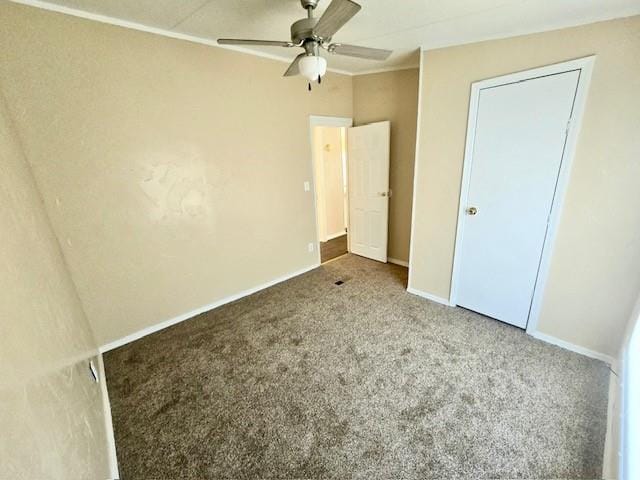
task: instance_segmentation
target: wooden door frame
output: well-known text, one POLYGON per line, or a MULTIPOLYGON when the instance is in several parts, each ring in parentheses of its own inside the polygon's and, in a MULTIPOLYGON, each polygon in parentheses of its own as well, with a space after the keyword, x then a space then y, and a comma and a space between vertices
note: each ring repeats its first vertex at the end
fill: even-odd
POLYGON ((497 77, 472 83, 471 90, 467 130, 459 203, 449 304, 455 307, 457 300, 457 289, 461 260, 461 249, 464 233, 464 220, 471 176, 471 169, 476 131, 480 92, 484 89, 515 83, 551 75, 580 70, 571 117, 567 127, 567 134, 546 232, 526 328, 527 333, 535 335, 549 272, 551 258, 575 152, 579 132, 584 112, 595 56, 595 55, 497 77))
MULTIPOLYGON (((339 117, 327 116, 309 115, 309 129, 310 159, 312 175, 313 198, 314 202, 315 238, 315 246, 317 261, 317 265, 321 265, 321 258, 318 223, 318 215, 317 208, 318 204, 317 191, 317 181, 315 167, 315 157, 313 137, 313 129, 316 127, 339 127, 349 128, 353 126, 353 118, 349 117, 339 117)), ((349 234, 347 238, 349 240, 349 234)), ((350 249, 348 244, 349 252, 350 249)))

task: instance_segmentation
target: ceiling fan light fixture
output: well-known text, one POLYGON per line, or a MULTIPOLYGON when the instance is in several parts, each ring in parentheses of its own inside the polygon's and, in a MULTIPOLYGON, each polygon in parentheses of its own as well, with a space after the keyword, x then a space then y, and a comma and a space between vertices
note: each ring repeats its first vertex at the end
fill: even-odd
POLYGON ((308 55, 300 59, 299 64, 299 69, 300 73, 310 81, 314 81, 318 79, 318 77, 323 77, 326 73, 327 67, 327 63, 326 59, 320 56, 308 55))

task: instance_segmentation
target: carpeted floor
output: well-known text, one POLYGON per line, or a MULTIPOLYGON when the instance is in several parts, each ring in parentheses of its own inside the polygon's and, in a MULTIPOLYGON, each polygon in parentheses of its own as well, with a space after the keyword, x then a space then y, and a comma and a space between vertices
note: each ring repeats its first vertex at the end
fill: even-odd
POLYGON ((349 255, 306 274, 107 353, 105 359, 121 476, 126 479, 302 478, 416 478, 600 478, 606 419, 609 370, 606 365, 533 339, 520 330, 463 309, 441 306, 405 292, 406 269, 349 255))

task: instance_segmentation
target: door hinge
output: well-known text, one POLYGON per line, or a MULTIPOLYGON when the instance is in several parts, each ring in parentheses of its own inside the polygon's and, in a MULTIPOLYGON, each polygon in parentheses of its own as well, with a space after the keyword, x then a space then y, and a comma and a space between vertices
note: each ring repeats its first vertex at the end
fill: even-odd
POLYGON ((566 125, 565 136, 568 136, 569 131, 571 127, 571 118, 569 118, 566 125))

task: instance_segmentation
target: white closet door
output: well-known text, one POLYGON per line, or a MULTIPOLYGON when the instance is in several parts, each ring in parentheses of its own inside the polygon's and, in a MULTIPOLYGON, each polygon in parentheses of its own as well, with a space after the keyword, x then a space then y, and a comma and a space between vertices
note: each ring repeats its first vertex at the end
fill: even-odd
POLYGON ((480 91, 469 187, 466 201, 461 249, 461 262, 458 274, 456 304, 522 328, 526 327, 566 139, 567 126, 570 119, 580 71, 572 71, 484 89, 480 91))
POLYGON ((386 121, 350 128, 347 137, 349 172, 349 214, 350 224, 349 231, 351 252, 366 257, 383 262, 387 262, 388 221, 390 122, 386 121))

